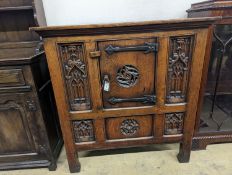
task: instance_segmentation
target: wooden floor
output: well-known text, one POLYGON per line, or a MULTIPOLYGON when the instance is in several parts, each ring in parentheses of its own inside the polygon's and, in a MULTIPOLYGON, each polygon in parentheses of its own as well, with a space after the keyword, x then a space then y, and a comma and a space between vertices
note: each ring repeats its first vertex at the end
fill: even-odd
MULTIPOLYGON (((125 149, 105 151, 85 152, 81 153, 80 160, 82 164, 82 168, 81 173, 75 173, 81 175, 232 175, 232 144, 226 144, 212 145, 207 147, 207 150, 201 151, 196 151, 192 152, 191 161, 190 163, 183 164, 179 164, 176 158, 176 154, 178 153, 178 144, 170 144, 166 145, 158 145, 140 148, 125 149)), ((49 172, 46 168, 38 169, 21 170, 11 171, 4 171, 0 172, 0 175, 65 175, 69 174, 68 166, 66 158, 64 148, 58 161, 58 167, 57 171, 53 172, 49 172)))

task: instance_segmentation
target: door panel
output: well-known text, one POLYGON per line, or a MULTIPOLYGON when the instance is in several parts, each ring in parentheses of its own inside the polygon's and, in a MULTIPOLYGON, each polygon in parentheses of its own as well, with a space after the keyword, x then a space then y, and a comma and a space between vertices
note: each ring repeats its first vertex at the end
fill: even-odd
MULTIPOLYGON (((0 155, 21 154, 30 153, 34 153, 36 152, 35 143, 32 136, 32 132, 30 128, 30 122, 32 116, 30 114, 27 110, 26 106, 27 106, 26 102, 22 99, 24 99, 23 94, 22 95, 14 95, 16 94, 12 95, 1 96, 0 105, 0 125, 1 123, 0 131, 0 155)), ((29 105, 28 108, 30 107, 29 105)))
POLYGON ((101 52, 100 64, 103 96, 103 104, 105 108, 128 107, 132 107, 150 105, 155 105, 155 88, 156 54, 157 45, 156 44, 157 38, 152 38, 150 39, 131 39, 125 40, 103 41, 98 43, 98 47, 101 52))
POLYGON ((153 132, 153 115, 148 115, 144 116, 137 116, 127 117, 111 118, 107 118, 106 121, 106 133, 107 139, 111 140, 114 139, 123 139, 132 138, 147 137, 152 136, 153 132))
POLYGON ((0 127, 0 135, 1 139, 0 150, 0 154, 5 154, 7 151, 7 154, 11 153, 22 152, 26 152, 31 151, 31 146, 26 132, 24 128, 23 119, 23 115, 20 110, 15 108, 16 109, 1 109, 0 114, 0 122, 3 127, 0 127))

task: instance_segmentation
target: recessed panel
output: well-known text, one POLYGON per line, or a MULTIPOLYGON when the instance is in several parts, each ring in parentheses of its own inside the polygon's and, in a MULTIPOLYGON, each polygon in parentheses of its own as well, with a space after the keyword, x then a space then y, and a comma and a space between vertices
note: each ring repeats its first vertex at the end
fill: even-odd
POLYGON ((4 155, 5 153, 9 154, 24 153, 32 152, 34 149, 30 142, 30 135, 25 128, 27 122, 25 116, 26 118, 25 112, 24 114, 23 109, 11 102, 10 102, 4 106, 2 105, 0 109, 0 122, 2 126, 1 128, 0 126, 0 136, 1 140, 0 145, 0 155, 4 155))
POLYGON ((106 132, 107 138, 108 140, 115 139, 137 138, 142 137, 148 137, 153 135, 153 116, 151 115, 147 115, 145 116, 137 116, 127 117, 111 118, 107 118, 105 122, 106 124, 106 132))

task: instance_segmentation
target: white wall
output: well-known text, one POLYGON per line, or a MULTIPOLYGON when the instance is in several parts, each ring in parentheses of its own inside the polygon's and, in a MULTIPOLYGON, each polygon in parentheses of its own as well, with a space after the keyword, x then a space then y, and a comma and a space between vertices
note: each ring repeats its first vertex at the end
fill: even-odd
POLYGON ((43 0, 44 7, 47 21, 48 25, 70 25, 87 24, 106 23, 119 22, 155 20, 165 19, 184 18, 186 17, 186 11, 191 5, 193 3, 203 1, 201 0, 43 0))

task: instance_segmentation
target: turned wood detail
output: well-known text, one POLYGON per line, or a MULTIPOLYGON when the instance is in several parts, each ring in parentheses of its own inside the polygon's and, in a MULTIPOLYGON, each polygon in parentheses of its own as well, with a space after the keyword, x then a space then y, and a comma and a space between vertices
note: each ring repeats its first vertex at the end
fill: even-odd
POLYGON ((139 124, 137 120, 133 119, 127 119, 125 120, 121 123, 120 130, 123 135, 128 136, 136 134, 136 133, 139 129, 139 124))
POLYGON ((74 110, 83 110, 90 109, 89 87, 87 78, 86 61, 84 55, 83 45, 81 44, 69 44, 67 45, 63 44, 65 45, 60 45, 60 52, 63 63, 64 71, 64 75, 66 82, 67 93, 69 97, 69 101, 71 105, 71 109, 74 110))
POLYGON ((93 141, 94 139, 94 134, 93 121, 91 120, 81 120, 79 121, 74 121, 73 123, 73 127, 75 142, 77 143, 82 142, 86 142, 93 141))
POLYGON ((170 48, 168 62, 169 60, 168 67, 168 72, 167 93, 167 103, 176 103, 185 102, 186 100, 186 96, 188 83, 188 79, 190 70, 191 59, 192 53, 192 49, 193 37, 189 36, 185 37, 171 37, 170 40, 170 48))
POLYGON ((183 131, 183 123, 184 113, 169 113, 171 114, 166 114, 165 117, 165 135, 170 135, 181 134, 183 131))

